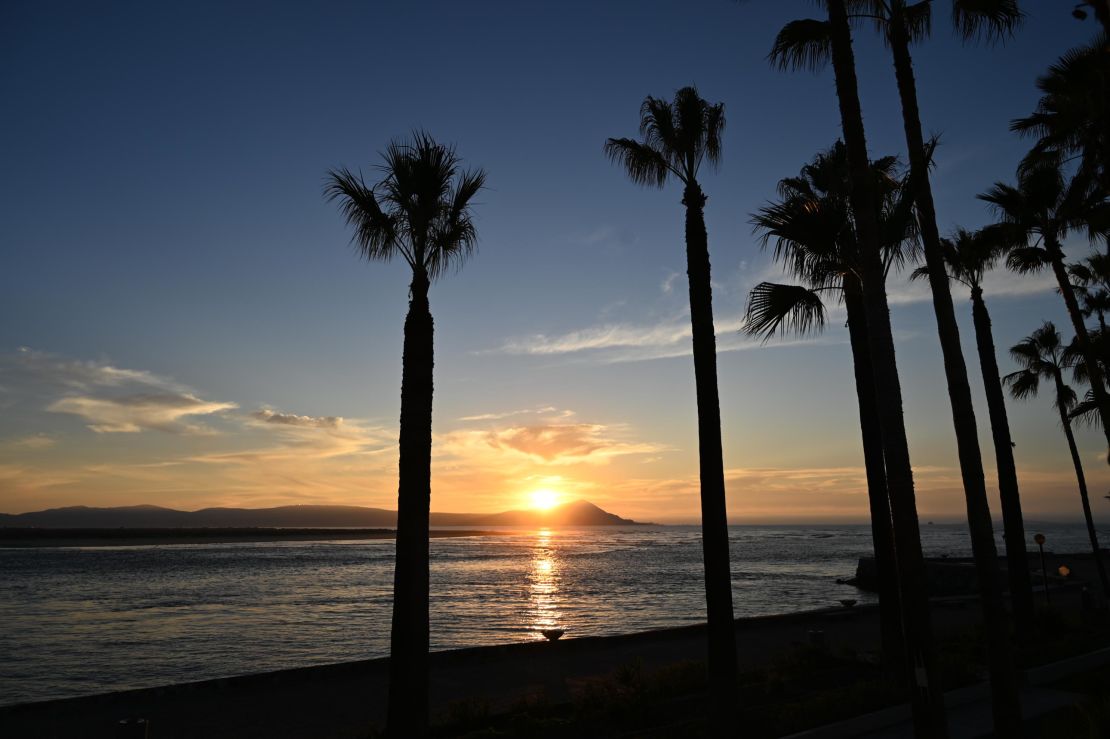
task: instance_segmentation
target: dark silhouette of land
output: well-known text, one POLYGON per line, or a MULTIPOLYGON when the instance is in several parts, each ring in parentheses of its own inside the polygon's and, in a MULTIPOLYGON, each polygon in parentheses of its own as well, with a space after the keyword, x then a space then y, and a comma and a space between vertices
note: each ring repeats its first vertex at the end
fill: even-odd
MULTIPOLYGON (((50 528, 27 527, 23 528, 0 528, 0 547, 77 547, 236 543, 294 541, 337 541, 394 539, 397 531, 387 528, 273 528, 251 527, 205 528, 50 528)), ((446 538, 496 535, 503 532, 451 528, 430 530, 430 538, 446 538)))
MULTIPOLYGON (((208 508, 195 511, 184 511, 150 505, 103 508, 77 506, 17 514, 0 514, 0 532, 5 528, 99 529, 254 529, 258 528, 287 529, 343 528, 392 529, 396 527, 397 513, 391 510, 357 506, 325 505, 298 505, 256 509, 236 508, 208 508)), ((540 526, 586 526, 645 525, 607 512, 587 501, 579 500, 544 510, 512 510, 494 514, 472 513, 430 513, 430 525, 437 527, 540 526)))

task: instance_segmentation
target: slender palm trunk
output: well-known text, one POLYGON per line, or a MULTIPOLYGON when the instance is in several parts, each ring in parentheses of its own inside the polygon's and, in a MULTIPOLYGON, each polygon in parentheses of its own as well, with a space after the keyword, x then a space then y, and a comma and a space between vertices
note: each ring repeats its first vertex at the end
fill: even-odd
POLYGON ((853 362, 869 500, 874 552, 880 599, 880 617, 882 656, 884 665, 893 672, 901 670, 904 651, 900 611, 900 599, 895 560, 894 544, 886 477, 882 432, 880 427, 873 372, 868 342, 866 319, 861 286, 857 277, 849 276, 844 279, 844 297, 853 362))
POLYGON ((395 738, 422 737, 428 734, 429 559, 430 471, 433 385, 433 322, 428 303, 429 278, 423 271, 414 274, 408 315, 405 320, 401 400, 399 482, 394 596, 389 667, 390 680, 387 719, 387 735, 395 738))
POLYGON ((1110 599, 1110 585, 1100 548, 1090 506, 1087 486, 1080 456, 1074 436, 1070 419, 1061 401, 1066 393, 1062 377, 1057 370, 1055 379, 1058 400, 1057 405, 1075 470, 1089 539, 1097 570, 1104 595, 1110 599))
POLYGON ((1019 735, 1021 726, 1021 707, 1018 684, 998 573, 998 559, 985 483, 983 464, 970 388, 941 247, 930 183, 908 36, 899 17, 890 26, 890 41, 901 104, 911 171, 916 187, 915 197, 950 401, 984 622, 986 629, 995 732, 1006 736, 1019 735))
POLYGON ((979 286, 975 285, 971 290, 972 308, 977 347, 995 451, 1005 536, 1011 603, 1019 633, 1026 634, 1031 630, 1034 618, 1034 610, 1023 520, 1012 440, 997 360, 990 317, 979 286))
POLYGON ((715 706, 722 707, 731 697, 731 690, 735 683, 737 665, 727 522, 720 413, 717 377, 715 335, 712 306, 711 271, 703 210, 706 199, 696 180, 686 184, 682 201, 686 208, 685 231, 699 438, 700 491, 702 519, 702 530, 708 629, 708 669, 711 688, 717 699, 715 706))
MULTIPOLYGON (((1051 265, 1073 327, 1088 373, 1088 379, 1098 409, 1102 427, 1110 448, 1110 396, 1107 395, 1102 370, 1092 346, 1089 335, 1064 262, 1064 256, 1058 239, 1054 233, 1044 233, 1046 248, 1050 257, 1051 265)), ((1107 461, 1110 463, 1110 453, 1107 461)))
POLYGON ((880 249, 875 190, 870 170, 851 40, 851 32, 844 0, 827 0, 835 81, 852 183, 851 202, 861 243, 862 278, 869 340, 882 433, 901 594, 902 623, 906 647, 906 667, 916 736, 935 739, 948 736, 942 691, 932 646, 932 632, 913 482, 880 249))

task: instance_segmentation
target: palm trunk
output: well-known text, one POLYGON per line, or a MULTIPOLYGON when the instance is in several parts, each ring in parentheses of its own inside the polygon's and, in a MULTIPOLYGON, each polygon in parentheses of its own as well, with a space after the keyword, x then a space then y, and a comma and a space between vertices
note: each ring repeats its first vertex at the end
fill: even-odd
POLYGON ((1028 634, 1032 627, 1035 614, 1015 460, 1004 395, 997 363, 990 316, 983 300, 981 288, 976 284, 971 291, 973 318, 982 377, 986 396, 997 465, 1005 536, 1011 603, 1019 633, 1028 634))
POLYGON ((882 657, 884 665, 893 672, 901 671, 904 651, 900 611, 900 599, 895 560, 894 543, 887 487, 882 435, 879 420, 862 293, 858 278, 851 276, 844 279, 844 297, 853 362, 869 500, 874 552, 879 590, 882 657))
POLYGON ((1071 463, 1076 469, 1076 481, 1079 485, 1079 498, 1083 505, 1083 519, 1087 524, 1087 536, 1091 544, 1091 552, 1094 556, 1094 567, 1098 572, 1103 594, 1110 598, 1110 581, 1107 577, 1107 569, 1102 560, 1102 550, 1099 544, 1099 536, 1094 527, 1094 519, 1091 515, 1091 501, 1087 494, 1087 476, 1083 474, 1083 462, 1079 455, 1079 448, 1076 444, 1076 436, 1071 431, 1071 420, 1061 400, 1067 391, 1063 384, 1063 378, 1057 370, 1056 383, 1057 408, 1060 413, 1060 423, 1063 427, 1063 435, 1068 437, 1068 450, 1071 454, 1071 463))
MULTIPOLYGON (((1110 449, 1110 398, 1106 392, 1102 370, 1091 344, 1090 338, 1064 262, 1064 257, 1061 246, 1055 233, 1045 233, 1045 244, 1057 282, 1073 327, 1088 373, 1088 380, 1093 393, 1104 433, 1110 449)), ((1110 453, 1107 461, 1110 463, 1110 453)))
POLYGON ((1070 422, 1062 400, 1066 393, 1062 378, 1058 370, 1055 379, 1058 400, 1057 405, 1075 470, 1089 539, 1103 592, 1106 597, 1110 599, 1110 584, 1104 564, 1090 507, 1088 492, 1081 460, 1070 422))
POLYGON ((939 237, 930 183, 908 37, 901 18, 896 16, 890 25, 889 39, 893 55, 912 176, 916 183, 915 197, 950 401, 984 622, 986 628, 995 733, 1005 736, 1020 735, 1021 707, 1018 682, 998 575, 998 559, 985 483, 983 465, 972 398, 939 237))
POLYGON ((948 736, 943 696, 932 646, 932 632, 913 482, 881 256, 876 206, 877 200, 869 163, 855 71, 850 28, 844 0, 827 0, 837 95, 852 184, 851 203, 860 235, 863 289, 869 340, 882 433, 901 594, 902 625, 906 644, 906 667, 916 736, 935 739, 948 736))
POLYGON ((708 630, 708 672, 716 708, 721 712, 727 707, 736 678, 737 666, 723 461, 712 302, 711 272, 703 210, 706 199, 697 182, 691 180, 685 188, 682 201, 686 208, 685 231, 698 421, 701 513, 708 630))
POLYGON ((394 596, 389 667, 390 680, 387 719, 387 735, 395 738, 422 737, 428 734, 429 567, 430 470, 433 386, 433 340, 434 326, 428 303, 429 278, 423 271, 414 274, 408 315, 405 322, 401 399, 399 481, 394 596))

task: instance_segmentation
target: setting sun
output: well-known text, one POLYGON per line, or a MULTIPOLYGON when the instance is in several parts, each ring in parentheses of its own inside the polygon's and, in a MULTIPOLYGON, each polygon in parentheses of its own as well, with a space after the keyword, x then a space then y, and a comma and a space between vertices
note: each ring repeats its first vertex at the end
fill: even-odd
POLYGON ((545 489, 540 489, 530 492, 530 499, 531 505, 534 509, 547 510, 558 504, 559 500, 559 494, 551 490, 545 489))

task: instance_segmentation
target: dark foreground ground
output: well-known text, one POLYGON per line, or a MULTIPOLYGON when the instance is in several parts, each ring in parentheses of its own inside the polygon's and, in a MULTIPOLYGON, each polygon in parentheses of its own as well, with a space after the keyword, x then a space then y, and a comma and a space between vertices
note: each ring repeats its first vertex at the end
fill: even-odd
MULTIPOLYGON (((438 652, 431 656, 432 707, 440 736, 611 736, 632 737, 709 736, 699 722, 704 713, 701 679, 705 645, 702 625, 613 637, 594 637, 438 652)), ((150 722, 150 739, 333 737, 367 739, 384 720, 387 661, 378 659, 0 708, 0 737, 115 738, 119 719, 141 716, 150 722)), ((873 665, 878 639, 878 614, 875 608, 856 607, 736 621, 736 633, 743 680, 737 711, 746 725, 736 736, 777 736, 898 703, 898 691, 873 665)), ((1020 658, 1024 663, 1041 663, 1110 644, 1110 632, 1101 617, 1085 616, 1078 583, 1053 590, 1054 620, 1048 622, 1044 638, 1023 648, 1020 658)), ((982 677, 981 656, 980 612, 973 597, 937 599, 931 604, 935 631, 947 641, 941 657, 948 687, 971 684, 982 677)), ((1080 555, 1064 557, 1076 577, 1085 577, 1094 563, 1080 555)))

